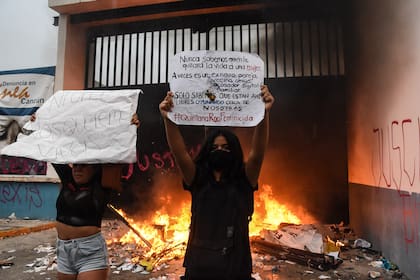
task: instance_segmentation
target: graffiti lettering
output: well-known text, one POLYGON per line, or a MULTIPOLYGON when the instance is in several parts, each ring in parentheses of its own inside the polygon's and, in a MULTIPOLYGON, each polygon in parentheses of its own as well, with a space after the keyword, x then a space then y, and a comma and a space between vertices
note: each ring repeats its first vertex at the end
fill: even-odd
POLYGON ((26 185, 10 183, 8 184, 4 184, 0 185, 0 203, 5 204, 20 204, 18 205, 27 204, 29 211, 32 207, 41 208, 43 203, 40 191, 36 185, 26 185))
POLYGON ((417 197, 411 195, 411 191, 416 181, 417 175, 419 162, 420 156, 420 117, 415 125, 411 119, 403 119, 402 121, 394 120, 386 128, 374 128, 373 133, 372 174, 374 181, 377 186, 384 184, 388 187, 392 187, 396 189, 402 205, 402 214, 404 238, 407 253, 409 246, 420 246, 419 236, 420 228, 420 202, 417 197))
POLYGON ((419 225, 420 203, 415 196, 406 196, 401 198, 403 206, 402 214, 403 218, 403 222, 404 240, 406 247, 406 251, 408 251, 408 245, 419 245, 419 225))
POLYGON ((403 186, 408 187, 413 187, 416 177, 416 171, 420 171, 416 169, 418 160, 416 156, 412 157, 413 154, 418 155, 412 151, 420 148, 420 118, 418 121, 417 127, 413 125, 411 119, 405 119, 400 122, 396 120, 392 121, 390 125, 384 128, 373 128, 373 134, 374 138, 373 142, 372 157, 372 174, 375 184, 379 186, 383 183, 388 187, 394 187, 402 197, 406 194, 401 191, 403 186))
MULTIPOLYGON (((128 180, 133 175, 134 171, 134 165, 136 164, 140 172, 147 172, 150 168, 161 169, 171 169, 175 167, 175 161, 171 152, 169 151, 162 152, 153 152, 149 154, 143 154, 140 159, 139 153, 137 156, 137 162, 134 164, 129 164, 127 171, 127 173, 122 175, 122 179, 128 180)), ((194 157, 200 149, 200 145, 196 145, 198 146, 193 147, 189 150, 189 154, 194 157)))

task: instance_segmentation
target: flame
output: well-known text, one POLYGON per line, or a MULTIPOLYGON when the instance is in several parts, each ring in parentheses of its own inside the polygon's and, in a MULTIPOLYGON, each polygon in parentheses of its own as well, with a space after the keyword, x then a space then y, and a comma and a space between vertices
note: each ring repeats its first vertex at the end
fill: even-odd
MULTIPOLYGON (((185 251, 185 245, 188 239, 190 220, 190 202, 182 202, 178 210, 175 215, 170 216, 167 212, 164 207, 156 211, 149 220, 139 221, 135 221, 129 217, 120 209, 116 209, 130 224, 134 228, 146 239, 152 244, 152 248, 146 253, 142 255, 146 257, 156 262, 162 258, 164 253, 166 259, 177 257, 182 257, 185 251)), ((274 198, 271 186, 267 185, 263 185, 255 194, 255 207, 253 216, 250 225, 250 236, 258 235, 262 229, 276 229, 280 223, 287 223, 300 224, 301 220, 284 205, 281 204, 274 198)), ((142 240, 131 230, 117 241, 123 244, 133 243, 138 244, 144 244, 142 240)), ((141 257, 137 256, 131 260, 138 263, 141 257)), ((167 201, 171 201, 170 197, 161 198, 167 201)))
MULTIPOLYGON (((189 206, 188 206, 187 202, 182 202, 178 215, 174 216, 170 216, 161 210, 156 211, 150 220, 137 222, 130 218, 120 209, 116 209, 130 224, 134 228, 146 239, 151 243, 153 248, 158 248, 167 246, 169 242, 171 244, 186 242, 188 235, 188 231, 190 220, 189 206)), ((133 243, 142 243, 141 239, 131 230, 119 239, 122 244, 133 243)))
POLYGON ((272 188, 270 185, 264 184, 256 193, 255 197, 254 206, 254 213, 251 222, 249 226, 250 234, 252 236, 258 235, 262 229, 274 230, 278 228, 281 223, 285 223, 300 224, 301 220, 294 214, 284 205, 280 204, 273 196, 272 188))

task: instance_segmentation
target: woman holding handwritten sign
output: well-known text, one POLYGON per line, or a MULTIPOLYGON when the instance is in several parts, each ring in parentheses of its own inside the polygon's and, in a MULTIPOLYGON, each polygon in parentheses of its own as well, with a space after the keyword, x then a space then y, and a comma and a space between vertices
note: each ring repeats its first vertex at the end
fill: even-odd
POLYGON ((269 123, 269 112, 275 99, 265 84, 261 88, 261 99, 265 106, 265 112, 263 120, 255 127, 253 135, 252 146, 246 164, 243 160, 242 148, 236 135, 225 129, 215 129, 205 140, 197 157, 193 160, 187 150, 183 138, 177 125, 168 118, 168 114, 174 106, 173 93, 169 91, 160 105, 160 111, 164 121, 168 143, 183 177, 184 189, 190 192, 192 196, 190 235, 184 260, 185 274, 182 278, 187 280, 210 279, 224 279, 247 280, 252 279, 252 262, 250 249, 248 225, 253 211, 253 192, 258 188, 258 180, 268 139, 269 123))
MULTIPOLYGON (((115 179, 118 181, 120 176, 118 172, 112 172, 113 165, 101 164, 53 164, 54 167, 61 181, 61 187, 59 195, 56 202, 57 214, 56 221, 56 228, 58 237, 57 242, 57 268, 59 280, 103 280, 108 279, 109 269, 107 246, 101 232, 101 224, 104 212, 110 197, 110 188, 115 188, 115 179), (114 185, 110 185, 105 178, 114 180, 114 185)), ((132 116, 131 123, 139 127, 139 121, 136 114, 132 116)), ((31 121, 35 121, 35 115, 33 115, 31 121)))

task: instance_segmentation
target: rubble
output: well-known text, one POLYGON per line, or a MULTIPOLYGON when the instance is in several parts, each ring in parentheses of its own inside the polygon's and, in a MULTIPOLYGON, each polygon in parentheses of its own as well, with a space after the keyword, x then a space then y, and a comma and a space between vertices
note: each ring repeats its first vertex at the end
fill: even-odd
MULTIPOLYGON (((259 237, 251 237, 253 265, 253 276, 256 280, 287 279, 339 279, 343 280, 356 279, 407 279, 405 275, 399 271, 397 266, 382 256, 380 252, 361 246, 355 246, 357 237, 350 229, 342 225, 313 225, 301 227, 310 230, 316 228, 316 232, 321 234, 324 246, 322 253, 316 253, 306 250, 269 242, 259 237), (332 249, 339 248, 338 258, 328 255, 332 245, 332 249)), ((131 230, 121 220, 105 220, 102 226, 103 235, 107 241, 110 260, 110 279, 115 280, 141 279, 166 280, 178 279, 183 274, 182 257, 172 256, 173 250, 185 250, 185 243, 169 243, 162 247, 155 247, 153 253, 147 245, 141 241, 123 244, 119 239, 131 230)), ((28 275, 32 279, 56 279, 56 264, 55 247, 51 245, 53 241, 33 245, 31 249, 25 252, 13 248, 12 238, 8 240, 6 239, 0 240, 4 245, 6 241, 12 246, 0 246, 0 279, 8 279, 1 276, 12 270, 20 270, 23 275, 28 275), (22 264, 21 260, 24 255, 28 262, 22 264)), ((15 279, 29 279, 25 276, 15 279)), ((38 232, 30 235, 42 234, 38 232)), ((24 238, 22 235, 16 238, 24 238)))

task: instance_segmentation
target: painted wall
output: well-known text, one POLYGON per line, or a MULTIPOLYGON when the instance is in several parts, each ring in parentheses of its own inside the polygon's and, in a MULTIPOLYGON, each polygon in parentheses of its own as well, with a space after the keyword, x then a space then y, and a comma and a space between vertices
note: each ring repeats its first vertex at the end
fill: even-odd
POLYGON ((41 219, 55 219, 56 214, 55 201, 59 191, 59 185, 51 183, 35 183, 13 182, 0 182, 0 218, 6 218, 13 214, 18 218, 41 219))
POLYGON ((350 222, 359 234, 370 240, 374 246, 400 266, 404 272, 413 277, 420 275, 420 264, 418 260, 420 246, 419 229, 420 222, 418 196, 420 192, 420 83, 419 79, 420 67, 420 2, 415 0, 398 1, 388 0, 360 0, 352 2, 347 47, 348 54, 347 69, 349 76, 348 154, 350 211, 350 222))

